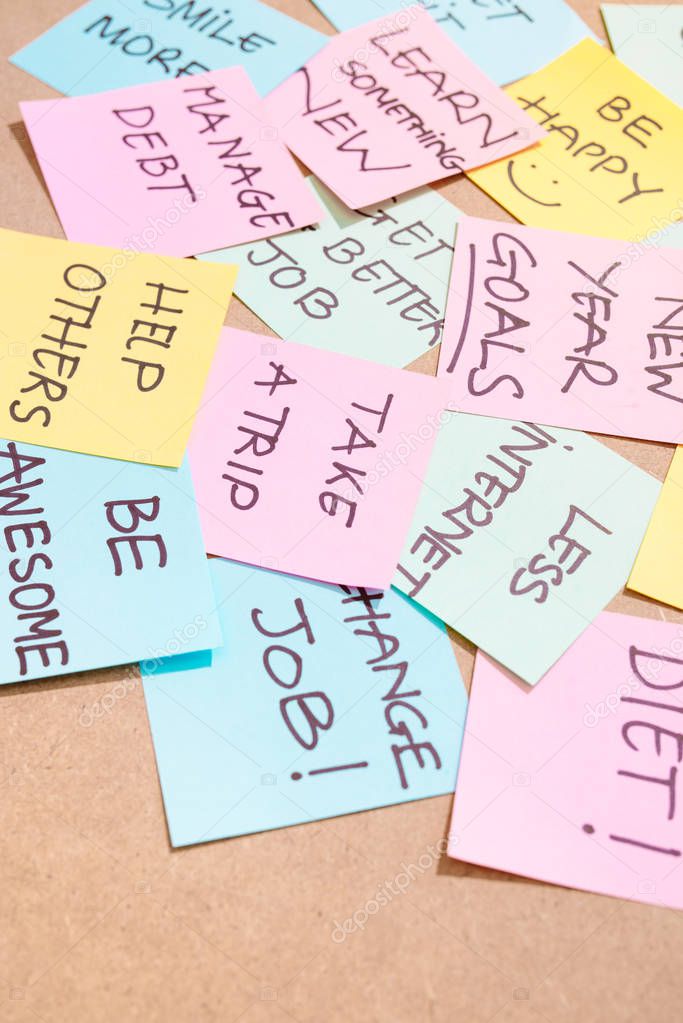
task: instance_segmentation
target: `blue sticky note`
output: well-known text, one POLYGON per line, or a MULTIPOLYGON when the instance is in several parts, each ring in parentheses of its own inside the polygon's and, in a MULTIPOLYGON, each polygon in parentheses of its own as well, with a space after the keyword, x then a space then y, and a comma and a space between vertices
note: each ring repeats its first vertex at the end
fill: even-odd
POLYGON ((679 105, 683 104, 683 3, 651 4, 628 4, 609 3, 601 5, 601 11, 613 50, 619 59, 639 75, 679 105))
MULTIPOLYGON (((661 233, 661 237, 656 240, 655 244, 660 244, 666 246, 678 248, 683 248, 683 222, 677 222, 666 227, 661 233)), ((683 213, 683 208, 680 212, 683 213)))
POLYGON ((466 707, 466 693, 444 626, 395 591, 377 592, 326 585, 214 558, 209 564, 226 645, 213 653, 210 666, 167 663, 142 665, 144 688, 172 844, 180 846, 276 828, 452 792, 454 788, 466 707))
MULTIPOLYGON (((447 35, 499 85, 507 84, 538 70, 586 37, 596 38, 584 22, 564 0, 416 0, 432 15, 447 35)), ((314 0, 316 5, 330 22, 341 31, 357 26, 386 14, 390 15, 400 9, 397 0, 314 0)))
POLYGON ((0 628, 5 637, 0 648, 0 685, 143 660, 153 664, 170 655, 185 655, 217 646, 223 641, 213 610, 215 603, 187 466, 174 470, 0 440, 0 628))
POLYGON ((180 0, 91 0, 12 56, 11 62, 66 95, 80 95, 138 84, 181 74, 192 74, 236 64, 244 65, 258 91, 264 96, 318 51, 328 41, 326 36, 256 0, 233 0, 228 7, 180 0))

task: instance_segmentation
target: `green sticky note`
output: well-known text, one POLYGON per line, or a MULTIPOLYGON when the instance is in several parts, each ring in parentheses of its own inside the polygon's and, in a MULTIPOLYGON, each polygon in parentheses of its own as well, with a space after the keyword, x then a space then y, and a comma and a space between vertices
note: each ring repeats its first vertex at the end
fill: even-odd
POLYGON ((280 337, 392 366, 404 366, 440 342, 459 210, 431 188, 420 189, 361 212, 349 210, 314 178, 308 182, 326 207, 327 216, 316 226, 257 242, 204 254, 199 258, 239 265, 235 294, 280 337))
POLYGON ((629 574, 660 488, 654 478, 583 433, 444 411, 427 474, 393 584, 529 683, 535 684, 623 586, 629 574))
MULTIPOLYGON (((629 68, 679 105, 683 105, 683 4, 634 4, 610 3, 601 5, 602 17, 612 50, 629 68)), ((671 211, 672 224, 654 219, 646 238, 655 246, 666 246, 683 250, 683 205, 679 197, 678 209, 671 211)), ((648 114, 647 110, 637 110, 634 119, 640 114, 648 114)))
POLYGON ((600 7, 613 51, 630 68, 679 105, 683 105, 683 4, 652 4, 654 5, 605 4, 600 7))

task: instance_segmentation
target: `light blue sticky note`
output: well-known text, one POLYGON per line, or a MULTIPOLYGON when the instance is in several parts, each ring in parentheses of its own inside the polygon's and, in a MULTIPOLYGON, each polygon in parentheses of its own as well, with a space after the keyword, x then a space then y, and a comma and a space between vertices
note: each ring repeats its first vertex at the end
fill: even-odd
MULTIPOLYGON (((683 3, 654 4, 632 4, 610 3, 600 7, 612 50, 629 68, 679 105, 683 105, 683 3)), ((656 247, 683 249, 683 190, 679 195, 677 208, 671 210, 667 219, 653 218, 652 225, 645 234, 645 241, 656 247)))
POLYGON ((452 412, 445 415, 393 583, 528 683, 535 684, 626 583, 661 486, 651 476, 584 433, 452 412))
POLYGON ((679 105, 683 105, 683 3, 645 4, 610 4, 601 5, 601 10, 612 48, 621 61, 679 105))
POLYGON ((167 469, 4 441, 0 441, 0 627, 5 638, 0 651, 0 684, 21 681, 207 649, 222 643, 221 629, 212 612, 215 603, 188 468, 167 469))
POLYGON ((228 6, 170 0, 91 0, 9 58, 13 63, 66 95, 80 95, 158 80, 170 75, 199 73, 241 63, 263 96, 304 63, 325 44, 327 37, 257 0, 233 0, 228 6))
POLYGON ((445 628, 395 591, 380 593, 325 585, 213 558, 210 567, 226 646, 213 652, 210 666, 179 664, 142 664, 144 688, 172 844, 180 846, 256 832, 448 793, 454 788, 466 707, 466 694, 445 628))
POLYGON ((683 201, 679 205, 679 221, 673 225, 665 226, 661 233, 661 239, 656 243, 665 246, 679 248, 683 248, 683 201))
POLYGON ((456 226, 461 211, 430 188, 422 188, 359 213, 348 209, 313 177, 307 179, 328 212, 315 228, 307 228, 274 238, 204 254, 200 258, 240 266, 234 293, 282 338, 396 367, 405 366, 441 341, 456 226))
MULTIPOLYGON (((564 0, 416 0, 428 11, 454 42, 498 84, 507 84, 538 70, 586 37, 596 38, 586 24, 564 0)), ((333 25, 342 31, 395 12, 401 7, 396 0, 315 0, 316 5, 333 25)))

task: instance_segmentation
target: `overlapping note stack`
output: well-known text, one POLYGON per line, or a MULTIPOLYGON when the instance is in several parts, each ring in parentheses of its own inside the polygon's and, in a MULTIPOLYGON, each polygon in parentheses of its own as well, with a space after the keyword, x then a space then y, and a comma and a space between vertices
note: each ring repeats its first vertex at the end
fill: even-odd
POLYGON ((674 867, 683 855, 675 781, 683 755, 681 626, 663 619, 683 609, 681 520, 683 415, 682 94, 653 66, 652 43, 678 30, 680 10, 668 14, 647 46, 632 43, 623 4, 604 10, 615 56, 563 2, 391 4, 319 2, 340 33, 326 37, 257 2, 198 10, 192 4, 132 2, 124 16, 93 0, 15 54, 14 63, 67 95, 37 99, 27 78, 20 111, 66 240, 0 229, 0 274, 5 283, 0 465, 0 525, 6 567, 1 684, 139 661, 172 845, 185 846, 456 792, 447 851, 456 858, 564 885, 683 908, 683 889, 674 867), (452 650, 453 639, 477 645, 471 704, 452 650), (461 207, 451 203, 450 183, 463 174, 461 207), (477 202, 471 183, 500 204, 477 202), (625 587, 651 604, 628 603, 625 587))

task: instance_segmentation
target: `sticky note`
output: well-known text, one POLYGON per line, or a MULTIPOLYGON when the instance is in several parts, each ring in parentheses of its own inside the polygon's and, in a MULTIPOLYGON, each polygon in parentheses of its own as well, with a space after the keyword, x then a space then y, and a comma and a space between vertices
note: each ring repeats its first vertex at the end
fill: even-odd
POLYGON ((528 152, 498 161, 469 174, 472 180, 520 221, 529 225, 624 239, 640 239, 652 231, 663 231, 682 217, 678 155, 683 144, 683 111, 594 41, 584 40, 545 68, 507 88, 506 92, 548 132, 546 139, 528 152))
POLYGON ((447 793, 454 787, 466 702, 465 690, 444 627, 397 593, 315 583, 214 558, 209 564, 216 595, 215 614, 225 634, 226 644, 210 657, 143 661, 144 689, 172 844, 180 846, 292 825, 447 793))
POLYGON ((271 93, 265 103, 271 119, 288 146, 347 206, 357 209, 525 149, 545 132, 511 100, 449 39, 435 21, 417 4, 388 17, 381 18, 338 35, 300 69, 271 93))
POLYGON ((683 684, 681 626, 634 616, 602 613, 560 659, 540 686, 530 692, 480 653, 476 661, 449 837, 449 854, 458 859, 560 885, 678 909, 683 908, 683 872, 679 869, 683 852, 677 784, 681 743, 681 691, 683 684))
POLYGON ((535 684, 625 583, 660 489, 656 480, 585 434, 463 414, 445 414, 393 582, 400 589, 530 684, 535 684))
POLYGON ((316 221, 321 210, 294 161, 262 116, 262 102, 243 68, 236 66, 201 75, 157 82, 83 96, 20 103, 21 112, 66 236, 71 240, 178 256, 266 238, 316 221))
POLYGON ((12 56, 11 62, 64 94, 77 95, 204 72, 238 64, 243 65, 262 96, 282 81, 323 45, 327 37, 257 0, 232 0, 230 7, 201 5, 179 0, 90 0, 12 56))
POLYGON ((2 358, 3 372, 0 387, 0 430, 10 439, 133 461, 172 466, 180 465, 232 290, 236 268, 79 244, 0 229, 0 274, 4 285, 2 358))
POLYGON ((621 61, 676 103, 683 105, 683 74, 680 67, 683 56, 683 6, 677 3, 637 5, 608 3, 601 5, 601 11, 612 48, 621 61))
POLYGON ((314 230, 303 229, 281 237, 207 254, 201 258, 238 264, 237 296, 281 337, 389 365, 404 366, 441 341, 456 224, 461 212, 432 189, 420 189, 359 214, 333 204, 331 193, 313 179, 312 184, 328 211, 314 230))
MULTIPOLYGON (((548 63, 586 36, 593 36, 585 23, 564 0, 479 0, 420 0, 423 6, 452 40, 497 84, 506 84, 527 75, 548 63)), ((388 16, 397 10, 396 0, 316 0, 316 6, 340 32, 360 25, 381 11, 388 16)))
POLYGON ((683 364, 679 361, 683 340, 683 251, 658 248, 631 254, 622 242, 465 217, 459 223, 444 339, 440 353, 439 374, 450 381, 451 409, 649 440, 676 442, 683 434, 683 364))
POLYGON ((221 629, 213 613, 214 600, 188 471, 185 463, 178 471, 94 457, 4 440, 0 442, 0 538, 2 590, 0 684, 41 678, 214 647, 221 643, 221 629))
POLYGON ((664 227, 653 232, 655 239, 654 244, 668 247, 683 248, 683 202, 681 202, 675 214, 676 216, 680 215, 682 219, 669 223, 664 227))
POLYGON ((190 441, 190 458, 207 553, 324 581, 386 588, 390 583, 435 438, 442 407, 443 383, 433 378, 226 327, 212 367, 190 441))
POLYGON ((683 519, 683 448, 677 447, 666 478, 628 581, 628 587, 653 599, 683 609, 683 545, 680 538, 681 523, 683 519))

